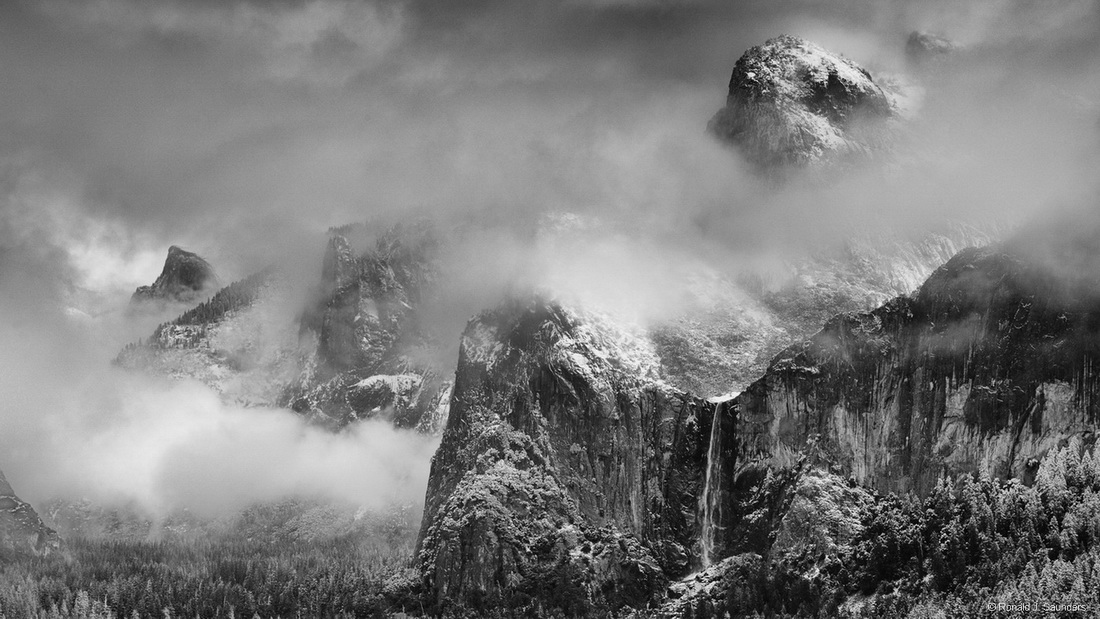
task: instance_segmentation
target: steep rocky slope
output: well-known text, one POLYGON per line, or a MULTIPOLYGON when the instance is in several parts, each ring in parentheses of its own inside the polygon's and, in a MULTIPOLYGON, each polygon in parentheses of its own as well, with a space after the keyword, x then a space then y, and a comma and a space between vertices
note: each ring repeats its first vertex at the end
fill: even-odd
POLYGON ((60 543, 57 533, 45 525, 34 509, 18 497, 0 470, 0 549, 41 554, 56 550, 60 543))
POLYGON ((905 90, 886 90, 872 79, 870 73, 852 61, 797 37, 782 35, 746 51, 736 63, 731 77, 726 105, 710 122, 709 131, 738 147, 749 161, 768 173, 780 172, 785 169, 855 159, 879 150, 890 141, 892 122, 902 116, 907 108, 905 90))
POLYGON ((243 405, 287 406, 317 422, 337 428, 359 419, 386 418, 398 425, 432 433, 439 428, 449 390, 451 369, 438 367, 439 347, 421 320, 421 306, 430 300, 434 284, 436 240, 427 225, 414 224, 380 228, 355 225, 332 230, 317 287, 304 308, 291 283, 275 269, 268 269, 227 286, 205 302, 158 327, 148 339, 126 346, 115 361, 124 367, 203 381, 228 399, 243 405))
POLYGON ((580 313, 538 298, 513 300, 472 320, 462 338, 461 357, 443 441, 433 461, 417 558, 429 604, 440 612, 450 604, 471 609, 508 608, 517 613, 545 605, 570 614, 584 614, 624 605, 643 606, 661 591, 668 575, 684 575, 692 564, 699 527, 697 497, 701 495, 709 424, 715 405, 679 392, 657 380, 657 357, 647 339, 597 315, 580 313))
MULTIPOLYGON (((671 597, 685 600, 665 607, 669 613, 695 608, 694 595, 736 571, 727 557, 748 571, 769 564, 773 551, 797 560, 812 553, 831 558, 859 529, 858 507, 869 502, 868 493, 847 479, 851 471, 823 457, 829 447, 816 435, 794 447, 765 444, 747 457, 747 409, 760 380, 739 396, 699 398, 746 387, 755 377, 782 365, 783 356, 768 362, 785 344, 811 335, 832 315, 870 307, 915 290, 934 269, 965 248, 993 241, 991 232, 950 223, 924 235, 858 237, 790 264, 786 279, 767 282, 746 275, 732 279, 702 264, 685 288, 690 298, 680 315, 643 329, 629 329, 615 319, 547 300, 512 301, 471 321, 464 335, 450 414, 432 469, 417 559, 425 601, 435 610, 506 608, 515 613, 546 606, 574 616, 626 606, 645 608, 671 597), (699 567, 709 568, 694 585, 684 582, 664 592, 664 585, 699 567)), ((772 170, 869 154, 903 113, 898 93, 882 91, 859 66, 794 37, 782 37, 747 52, 734 71, 729 104, 709 128, 740 145, 760 167, 772 170)), ((792 412, 799 428, 815 417, 792 412)))
POLYGON ((726 595, 730 586, 767 597, 767 590, 745 584, 781 564, 808 579, 822 570, 842 570, 838 562, 876 504, 872 492, 928 493, 941 477, 967 473, 1031 482, 1041 457, 1072 440, 1088 449, 1096 438, 1100 291, 1093 275, 1095 242, 1059 233, 1040 243, 1030 236, 984 249, 966 248, 935 272, 913 296, 901 296, 872 311, 838 314, 817 335, 776 355, 764 375, 739 394, 704 402, 658 380, 659 356, 643 332, 631 332, 603 317, 536 300, 509 303, 472 321, 465 332, 450 417, 431 472, 418 558, 426 600, 438 611, 447 607, 527 609, 539 604, 575 614, 626 606, 642 608, 664 601, 670 616, 686 616, 726 595), (704 573, 664 588, 696 567, 709 567, 704 573), (1058 249, 1063 241, 1077 253, 1066 255, 1058 249))
POLYGON ((317 346, 306 358, 302 373, 281 395, 280 402, 312 418, 338 427, 358 419, 386 418, 399 427, 417 428, 430 434, 438 430, 450 391, 449 370, 439 367, 439 347, 430 328, 422 321, 422 309, 432 303, 437 272, 435 232, 425 223, 411 223, 378 231, 362 226, 346 226, 331 233, 325 258, 318 301, 307 311, 301 322, 302 330, 317 346), (352 244, 366 244, 365 249, 355 249, 352 244))
POLYGON ((651 326, 649 337, 654 341, 660 358, 662 378, 678 388, 706 397, 744 388, 762 374, 773 357, 790 344, 812 336, 830 318, 839 313, 870 310, 892 298, 914 292, 932 272, 964 248, 987 245, 997 239, 996 231, 955 223, 915 235, 879 233, 855 236, 835 246, 804 257, 792 258, 782 271, 767 279, 749 270, 732 277, 707 264, 694 265, 687 287, 688 295, 679 314, 651 326))
MULTIPOLYGON (((269 270, 236 282, 175 320, 158 327, 148 340, 125 348, 117 360, 123 367, 147 369, 170 376, 202 380, 232 401, 249 405, 286 406, 322 424, 339 427, 358 419, 381 418, 431 434, 440 431, 456 362, 425 316, 446 313, 439 292, 441 238, 425 221, 394 226, 350 225, 332 230, 315 289, 304 307, 281 274, 269 270)), ((791 260, 783 274, 766 282, 749 274, 730 275, 699 258, 685 268, 684 299, 676 314, 648 324, 646 337, 657 347, 660 377, 677 388, 708 396, 742 388, 761 374, 778 350, 814 332, 826 318, 838 312, 863 310, 915 288, 935 268, 964 246, 987 243, 992 236, 974 227, 955 225, 913 238, 876 235, 853 239, 841 246, 791 260)), ((555 242, 579 244, 615 229, 612 222, 590 221, 585 231, 548 223, 539 227, 536 240, 552 252, 555 242)), ((461 237, 446 240, 461 245, 461 237)))
MULTIPOLYGON (((745 387, 767 369, 773 354, 817 329, 832 313, 868 309, 888 298, 912 291, 936 267, 965 246, 989 242, 985 231, 958 225, 917 237, 861 238, 795 261, 781 280, 766 282, 727 276, 704 264, 688 291, 695 296, 680 315, 656 325, 635 328, 611 317, 542 298, 514 299, 471 320, 463 336, 453 393, 449 381, 454 365, 439 362, 440 346, 423 313, 436 302, 438 239, 428 226, 408 225, 384 229, 351 225, 331 231, 317 293, 299 320, 287 320, 273 357, 248 352, 253 343, 271 335, 248 331, 273 302, 262 293, 237 295, 225 311, 202 311, 157 330, 151 359, 132 363, 200 378, 227 394, 259 394, 237 400, 284 405, 333 428, 374 416, 431 433, 447 420, 429 484, 417 558, 425 604, 435 610, 508 608, 518 613, 546 606, 574 615, 661 602, 667 583, 737 552, 768 553, 778 538, 790 548, 802 548, 821 500, 845 500, 864 496, 825 470, 819 451, 787 449, 782 458, 745 459, 737 423, 746 397, 703 398, 745 387)), ((900 114, 895 94, 881 90, 860 68, 807 43, 788 37, 770 43, 770 51, 747 52, 785 80, 808 79, 812 84, 793 86, 782 105, 810 106, 844 141, 863 137, 862 106, 869 105, 875 121, 893 122, 900 114)), ((756 144, 762 148, 798 148, 798 152, 762 154, 761 165, 786 165, 865 151, 872 146, 854 141, 836 152, 783 140, 756 144)), ((766 116, 747 116, 745 130, 766 116)), ((851 519, 841 508, 837 527, 851 519)), ((742 79, 754 72, 739 63, 742 79)), ((813 542, 827 549, 836 540, 813 542)))
MULTIPOLYGON (((1096 240, 1063 230, 1039 240, 1029 236, 989 248, 964 250, 935 272, 913 297, 900 297, 871 312, 838 315, 810 340, 786 349, 773 360, 764 376, 739 395, 716 423, 720 443, 727 446, 713 500, 724 504, 767 471, 771 474, 794 470, 807 461, 879 490, 927 494, 940 476, 968 473, 1030 481, 1040 456, 1076 437, 1086 446, 1092 445, 1097 419, 1097 331, 1100 320, 1100 293, 1093 276, 1096 240), (1063 245, 1079 253, 1064 256, 1063 245)), ((737 510, 726 510, 712 525, 725 533, 716 543, 721 557, 740 545, 737 510)))
POLYGON ((152 285, 139 287, 131 296, 131 305, 138 305, 153 301, 188 303, 196 301, 205 293, 218 288, 218 280, 212 266, 205 260, 196 254, 173 245, 169 249, 162 271, 152 285))
POLYGON ((275 405, 285 385, 297 375, 299 365, 296 315, 286 281, 275 271, 268 269, 231 284, 215 293, 211 298, 169 322, 159 325, 147 339, 125 346, 116 359, 116 364, 127 369, 149 371, 176 378, 198 380, 212 387, 228 401, 244 405, 275 405))

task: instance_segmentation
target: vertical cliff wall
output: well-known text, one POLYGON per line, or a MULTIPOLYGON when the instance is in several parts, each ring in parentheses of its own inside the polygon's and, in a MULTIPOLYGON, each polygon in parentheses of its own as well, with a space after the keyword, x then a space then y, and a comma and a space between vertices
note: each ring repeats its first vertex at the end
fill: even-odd
POLYGON ((644 606, 671 576, 681 575, 696 563, 699 513, 713 404, 687 396, 656 380, 657 359, 648 341, 599 319, 538 299, 512 301, 473 320, 465 331, 448 422, 432 467, 417 558, 429 599, 439 608, 451 601, 472 608, 503 605, 519 610, 533 599, 569 613, 625 605, 644 606))
MULTIPOLYGON (((1100 298, 1087 282, 1069 280, 1051 264, 1034 259, 1018 246, 1006 245, 998 248, 965 250, 935 272, 913 298, 900 297, 871 312, 839 315, 809 341, 789 348, 773 360, 764 376, 736 398, 723 422, 731 427, 721 443, 736 445, 723 453, 723 469, 731 472, 711 487, 711 500, 728 505, 764 470, 789 471, 804 461, 851 477, 862 484, 884 491, 927 493, 941 474, 975 473, 997 478, 1017 477, 1029 482, 1039 457, 1074 436, 1091 446, 1097 419, 1100 298)), ((738 511, 726 508, 715 525, 720 531, 738 527, 738 511)))
POLYGON ((302 375, 283 392, 282 403, 319 421, 338 427, 358 419, 389 417, 398 427, 414 427, 430 433, 438 430, 449 393, 448 372, 434 366, 437 347, 421 318, 421 309, 432 292, 437 269, 435 262, 436 238, 427 225, 413 224, 376 231, 358 230, 353 226, 332 231, 323 264, 321 285, 316 302, 303 319, 303 331, 316 339, 315 352, 305 361, 302 375), (375 235, 366 248, 356 249, 350 239, 358 232, 375 235))

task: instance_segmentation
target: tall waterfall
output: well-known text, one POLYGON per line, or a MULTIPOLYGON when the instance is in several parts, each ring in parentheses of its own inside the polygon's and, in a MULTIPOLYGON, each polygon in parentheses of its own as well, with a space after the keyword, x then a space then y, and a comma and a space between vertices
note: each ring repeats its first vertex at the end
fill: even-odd
POLYGON ((710 432, 703 493, 700 499, 702 516, 701 531, 701 561, 704 568, 710 566, 714 561, 716 538, 721 520, 721 474, 722 460, 721 455, 722 417, 728 408, 727 404, 739 394, 735 392, 707 400, 715 405, 710 432))

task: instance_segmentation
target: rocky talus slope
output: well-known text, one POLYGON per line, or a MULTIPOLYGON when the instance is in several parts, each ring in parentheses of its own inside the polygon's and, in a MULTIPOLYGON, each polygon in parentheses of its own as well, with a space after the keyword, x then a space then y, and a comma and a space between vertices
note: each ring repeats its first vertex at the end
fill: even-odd
POLYGON ((57 533, 46 526, 33 508, 17 496, 0 470, 0 549, 27 553, 44 554, 58 549, 60 544, 57 533))

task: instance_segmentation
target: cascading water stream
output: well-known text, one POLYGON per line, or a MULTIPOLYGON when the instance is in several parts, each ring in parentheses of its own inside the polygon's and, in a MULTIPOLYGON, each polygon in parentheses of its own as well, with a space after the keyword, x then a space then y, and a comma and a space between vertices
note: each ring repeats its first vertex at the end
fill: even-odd
POLYGON ((701 498, 702 506, 701 551, 701 561, 704 568, 711 565, 714 546, 715 514, 718 508, 717 502, 712 491, 712 485, 717 488, 718 483, 717 477, 720 465, 717 456, 719 450, 720 434, 720 418, 721 404, 715 408, 710 434, 703 494, 701 498))
POLYGON ((727 408, 727 403, 735 398, 738 394, 732 393, 707 400, 715 405, 710 432, 703 493, 700 499, 702 515, 701 530, 701 555, 702 567, 706 568, 713 563, 717 533, 721 523, 721 455, 722 417, 727 408))

